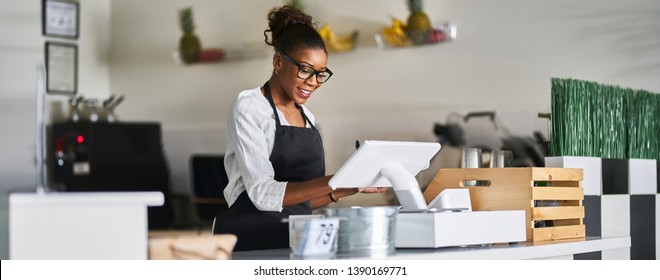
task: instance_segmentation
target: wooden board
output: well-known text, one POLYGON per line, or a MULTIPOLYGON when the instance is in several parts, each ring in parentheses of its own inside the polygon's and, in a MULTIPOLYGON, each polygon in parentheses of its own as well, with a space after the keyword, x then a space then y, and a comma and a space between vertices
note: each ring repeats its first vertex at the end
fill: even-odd
POLYGON ((553 227, 537 228, 533 229, 533 233, 532 240, 537 241, 544 241, 564 239, 573 238, 580 238, 585 237, 585 225, 576 225, 572 226, 565 226, 553 227))
POLYGON ((582 188, 577 188, 555 187, 534 187, 532 190, 532 198, 530 199, 537 200, 584 200, 584 193, 582 188))
POLYGON ((541 220, 560 220, 567 219, 584 218, 584 207, 580 206, 569 206, 567 207, 536 207, 532 209, 532 220, 536 221, 541 220))

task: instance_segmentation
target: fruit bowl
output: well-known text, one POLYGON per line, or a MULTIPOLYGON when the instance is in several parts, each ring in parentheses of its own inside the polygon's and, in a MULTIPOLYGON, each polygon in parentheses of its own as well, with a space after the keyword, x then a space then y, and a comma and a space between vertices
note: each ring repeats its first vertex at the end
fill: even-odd
POLYGON ((429 30, 425 31, 416 31, 406 30, 404 26, 397 24, 396 19, 391 27, 383 27, 380 32, 375 35, 376 44, 381 48, 395 48, 434 44, 452 41, 456 38, 456 27, 453 23, 448 22, 435 26, 429 30))

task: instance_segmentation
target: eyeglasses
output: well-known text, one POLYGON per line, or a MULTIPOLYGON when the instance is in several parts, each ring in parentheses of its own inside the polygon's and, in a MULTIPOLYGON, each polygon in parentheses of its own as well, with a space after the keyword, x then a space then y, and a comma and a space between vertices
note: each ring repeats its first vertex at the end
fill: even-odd
POLYGON ((322 71, 318 71, 310 66, 302 64, 296 61, 286 54, 282 52, 280 53, 284 58, 298 67, 297 76, 301 79, 306 80, 310 78, 316 74, 316 81, 320 84, 325 83, 334 73, 329 69, 322 71))

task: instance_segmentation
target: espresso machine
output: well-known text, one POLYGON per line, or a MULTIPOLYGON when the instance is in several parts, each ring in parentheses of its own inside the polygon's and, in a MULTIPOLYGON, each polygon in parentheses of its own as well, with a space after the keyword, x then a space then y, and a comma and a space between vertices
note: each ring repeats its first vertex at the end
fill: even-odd
POLYGON ((70 119, 66 122, 53 124, 50 133, 50 153, 49 160, 51 184, 56 190, 70 192, 97 192, 158 191, 165 195, 165 205, 158 207, 149 207, 149 229, 165 228, 170 227, 174 216, 169 197, 169 170, 162 145, 161 124, 156 122, 111 122, 100 119, 92 120, 79 115, 76 120, 70 119))

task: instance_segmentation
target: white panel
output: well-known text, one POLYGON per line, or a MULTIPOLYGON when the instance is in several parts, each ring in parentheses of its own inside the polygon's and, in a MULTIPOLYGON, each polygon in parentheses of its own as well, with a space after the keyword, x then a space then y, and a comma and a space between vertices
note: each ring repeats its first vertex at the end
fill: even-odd
MULTIPOLYGON (((601 216, 602 227, 601 232, 603 238, 608 237, 615 237, 630 236, 630 196, 626 194, 627 195, 602 195, 601 216)), ((622 249, 618 249, 604 250, 602 253, 602 259, 607 260, 625 260, 630 259, 630 248, 624 248, 622 249)))
POLYGON ((525 224, 525 212, 520 210, 512 211, 478 211, 456 212, 416 213, 399 213, 396 224, 395 243, 396 248, 432 248, 481 244, 501 243, 525 241, 526 237, 525 224))
POLYGON ((660 259, 660 234, 658 233, 660 230, 660 195, 656 194, 655 207, 656 211, 655 216, 656 220, 655 231, 656 242, 655 240, 656 246, 656 259, 660 259))
POLYGON ((161 192, 106 193, 98 192, 96 193, 50 193, 46 194, 24 193, 11 194, 9 204, 9 259, 76 260, 137 259, 147 259, 147 206, 162 205, 164 198, 161 192))
POLYGON ((630 193, 631 195, 650 194, 657 194, 657 173, 656 166, 657 162, 656 160, 642 159, 629 159, 629 181, 630 193))
POLYGON ((546 157, 545 160, 546 167, 583 168, 583 180, 582 185, 585 195, 602 195, 602 162, 601 158, 593 157, 584 157, 563 156, 559 157, 546 157))

